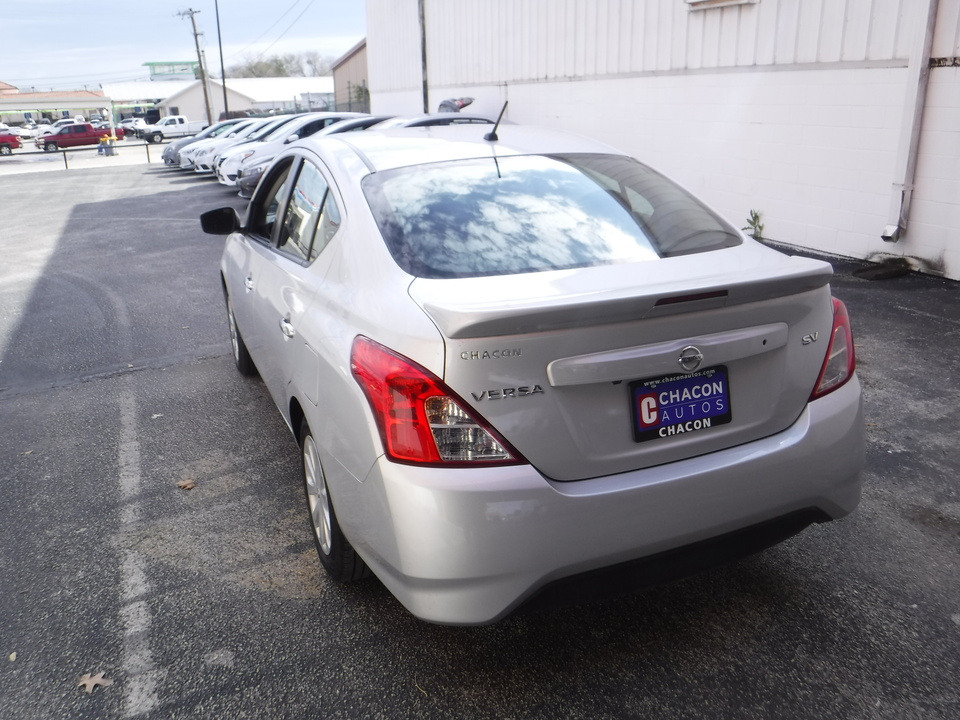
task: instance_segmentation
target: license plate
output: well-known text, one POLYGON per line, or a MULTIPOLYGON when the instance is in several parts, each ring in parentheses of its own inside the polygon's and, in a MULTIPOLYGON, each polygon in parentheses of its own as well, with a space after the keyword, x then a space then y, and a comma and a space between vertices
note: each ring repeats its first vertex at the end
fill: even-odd
POLYGON ((630 384, 634 438, 638 442, 678 436, 701 431, 730 422, 732 418, 730 406, 727 370, 726 366, 717 366, 686 374, 675 374, 651 379, 636 381, 630 384))

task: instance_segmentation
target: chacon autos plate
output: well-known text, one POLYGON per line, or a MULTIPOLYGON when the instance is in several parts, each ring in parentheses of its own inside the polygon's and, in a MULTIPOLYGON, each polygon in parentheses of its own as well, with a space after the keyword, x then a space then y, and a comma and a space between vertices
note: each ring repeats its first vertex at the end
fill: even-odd
POLYGON ((700 431, 732 421, 727 367, 715 366, 687 374, 681 373, 633 382, 629 385, 632 408, 634 438, 637 443, 700 431))

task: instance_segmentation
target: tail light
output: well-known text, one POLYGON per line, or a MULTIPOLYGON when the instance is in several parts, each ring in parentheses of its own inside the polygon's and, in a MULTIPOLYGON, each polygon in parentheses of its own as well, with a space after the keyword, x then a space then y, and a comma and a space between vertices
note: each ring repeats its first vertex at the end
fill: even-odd
POLYGON ((466 409, 465 403, 428 370, 365 337, 359 336, 354 341, 351 357, 352 373, 366 396, 375 417, 386 454, 392 460, 400 463, 452 467, 464 467, 519 464, 526 462, 486 422, 466 409))
POLYGON ((845 306, 840 300, 833 298, 833 323, 827 352, 811 400, 822 397, 845 384, 853 375, 856 365, 855 351, 849 319, 845 306))

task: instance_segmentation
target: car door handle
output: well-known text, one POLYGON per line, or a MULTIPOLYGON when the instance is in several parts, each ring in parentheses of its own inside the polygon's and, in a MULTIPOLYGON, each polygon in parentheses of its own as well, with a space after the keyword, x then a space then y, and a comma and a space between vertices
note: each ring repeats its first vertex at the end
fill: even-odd
POLYGON ((281 330, 285 337, 289 338, 293 338, 295 336, 296 332, 293 325, 288 318, 281 319, 279 324, 281 330))
POLYGON ((253 290, 255 285, 252 277, 247 277, 244 281, 244 286, 248 292, 253 290))

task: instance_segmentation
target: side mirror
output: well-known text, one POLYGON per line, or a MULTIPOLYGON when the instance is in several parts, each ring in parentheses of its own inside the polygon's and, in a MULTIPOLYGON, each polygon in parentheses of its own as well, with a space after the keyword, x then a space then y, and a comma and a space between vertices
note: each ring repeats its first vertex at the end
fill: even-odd
POLYGON ((298 135, 297 134, 293 134, 288 137, 284 142, 284 144, 288 144, 296 141, 300 139, 298 135))
POLYGON ((235 209, 231 207, 225 207, 205 212, 200 216, 201 226, 205 233, 217 235, 228 235, 241 229, 241 222, 235 209))

